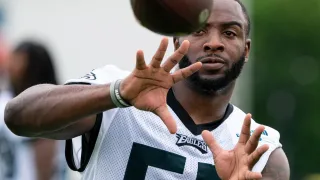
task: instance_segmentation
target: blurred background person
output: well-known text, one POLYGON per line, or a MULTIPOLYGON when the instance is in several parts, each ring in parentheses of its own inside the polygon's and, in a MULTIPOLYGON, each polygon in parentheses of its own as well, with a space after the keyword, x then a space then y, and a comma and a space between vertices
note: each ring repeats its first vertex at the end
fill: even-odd
POLYGON ((58 141, 43 139, 32 139, 20 137, 15 135, 9 131, 4 123, 3 114, 6 103, 12 98, 31 86, 44 83, 57 84, 57 81, 53 61, 47 49, 43 45, 36 42, 28 41, 24 41, 17 46, 10 55, 7 65, 7 86, 0 91, 0 180, 60 180, 64 179, 65 163, 63 159, 63 151, 62 142, 58 141))
POLYGON ((2 39, 2 35, 0 31, 0 89, 2 89, 5 83, 5 68, 7 60, 7 47, 5 42, 3 38, 2 39))

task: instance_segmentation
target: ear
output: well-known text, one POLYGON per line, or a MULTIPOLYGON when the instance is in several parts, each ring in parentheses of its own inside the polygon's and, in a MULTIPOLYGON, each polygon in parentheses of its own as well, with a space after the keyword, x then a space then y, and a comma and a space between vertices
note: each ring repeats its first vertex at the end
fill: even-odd
POLYGON ((246 41, 245 48, 245 62, 248 62, 250 51, 251 43, 251 39, 247 39, 246 41))
POLYGON ((173 37, 174 49, 175 50, 177 50, 180 46, 179 38, 177 37, 173 37))

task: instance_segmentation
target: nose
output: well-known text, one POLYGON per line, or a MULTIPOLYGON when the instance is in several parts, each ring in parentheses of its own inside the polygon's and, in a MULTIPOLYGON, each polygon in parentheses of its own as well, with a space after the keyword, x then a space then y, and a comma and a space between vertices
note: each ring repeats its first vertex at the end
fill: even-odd
POLYGON ((203 45, 203 50, 208 53, 216 52, 218 51, 223 52, 225 47, 221 40, 220 35, 219 37, 218 33, 213 33, 209 39, 208 37, 208 41, 203 45))

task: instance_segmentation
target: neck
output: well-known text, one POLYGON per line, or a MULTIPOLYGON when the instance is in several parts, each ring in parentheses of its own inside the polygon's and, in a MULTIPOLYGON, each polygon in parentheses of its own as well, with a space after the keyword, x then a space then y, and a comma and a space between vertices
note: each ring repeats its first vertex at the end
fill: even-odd
POLYGON ((210 94, 201 93, 193 89, 188 82, 185 80, 178 83, 173 86, 173 91, 176 98, 182 106, 188 113, 191 117, 194 120, 195 124, 203 124, 212 122, 220 120, 224 116, 227 107, 230 101, 235 84, 235 82, 230 83, 227 87, 222 90, 218 92, 214 92, 210 94))

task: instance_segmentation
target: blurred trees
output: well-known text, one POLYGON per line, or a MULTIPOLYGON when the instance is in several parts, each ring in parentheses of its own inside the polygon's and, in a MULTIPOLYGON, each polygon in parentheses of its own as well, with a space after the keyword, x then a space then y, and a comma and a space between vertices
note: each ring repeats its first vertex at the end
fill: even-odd
POLYGON ((300 180, 308 174, 315 173, 320 173, 320 79, 320 0, 314 0, 303 1, 295 0, 254 0, 252 6, 252 21, 253 25, 252 44, 252 56, 251 61, 254 65, 253 72, 253 102, 252 106, 254 118, 259 122, 266 124, 278 130, 281 134, 281 142, 290 162, 292 180, 300 180))

